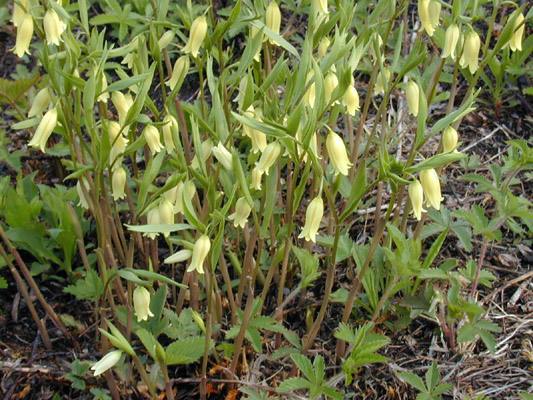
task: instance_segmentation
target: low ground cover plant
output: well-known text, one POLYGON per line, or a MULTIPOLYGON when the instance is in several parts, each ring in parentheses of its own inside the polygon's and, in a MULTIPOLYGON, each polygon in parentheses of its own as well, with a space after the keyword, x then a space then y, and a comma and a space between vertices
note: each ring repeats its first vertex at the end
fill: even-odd
MULTIPOLYGON (((45 348, 52 349, 55 334, 78 350, 67 377, 76 391, 100 398, 184 398, 183 386, 190 386, 198 398, 371 398, 354 384, 367 366, 390 363, 390 337, 404 333, 414 321, 425 321, 448 353, 496 352, 500 324, 488 317, 482 294, 493 289, 496 276, 484 266, 489 249, 510 235, 517 243, 530 244, 533 219, 527 187, 533 156, 527 136, 508 139, 502 162, 491 164, 486 174, 467 166, 475 162, 462 142, 463 127, 482 102, 495 101, 498 114, 517 102, 505 91, 521 77, 533 45, 527 33, 531 12, 527 5, 501 1, 378 0, 354 2, 348 0, 197 2, 86 0, 75 2, 20 0, 10 6, 15 41, 12 52, 34 67, 0 82, 0 93, 11 130, 28 138, 18 149, 2 149, 1 158, 13 173, 0 179, 0 252, 6 272, 0 286, 16 285, 34 320, 45 348), (53 310, 38 285, 49 280, 92 311, 90 356, 79 356, 80 339, 75 336, 76 318, 53 310), (54 168, 57 182, 37 183, 35 174, 25 174, 20 160, 30 155, 46 160, 36 169, 54 168), (454 203, 450 188, 463 181, 485 200, 467 205, 454 203), (248 379, 254 362, 282 372, 272 381, 248 379), (446 251, 453 241, 461 252, 446 251)), ((399 367, 389 373, 413 387, 421 400, 455 394, 435 363, 427 362, 425 376, 399 367)), ((531 93, 526 87, 519 98, 531 93)))

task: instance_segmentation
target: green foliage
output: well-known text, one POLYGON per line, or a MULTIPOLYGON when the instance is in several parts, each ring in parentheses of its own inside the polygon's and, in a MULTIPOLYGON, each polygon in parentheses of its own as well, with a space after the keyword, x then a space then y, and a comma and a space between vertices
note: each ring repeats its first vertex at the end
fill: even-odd
POLYGON ((312 363, 308 358, 301 354, 292 354, 291 358, 303 376, 285 379, 277 389, 282 393, 304 390, 308 392, 309 400, 317 399, 323 396, 332 399, 344 399, 343 394, 337 391, 326 383, 325 378, 325 362, 323 356, 316 355, 312 363))
POLYGON ((353 329, 347 325, 341 324, 335 333, 335 337, 349 343, 351 349, 349 354, 343 362, 342 367, 345 374, 345 379, 347 386, 351 383, 355 374, 356 375, 360 368, 374 363, 383 363, 387 361, 386 357, 377 353, 377 351, 389 344, 390 340, 386 336, 372 332, 373 327, 373 323, 367 323, 357 328, 353 329))
POLYGON ((452 385, 448 383, 441 383, 441 377, 436 362, 433 362, 431 366, 427 371, 425 375, 425 380, 424 380, 414 373, 407 371, 398 373, 399 377, 417 390, 419 393, 416 398, 418 400, 441 400, 443 394, 447 393, 452 387, 452 385))

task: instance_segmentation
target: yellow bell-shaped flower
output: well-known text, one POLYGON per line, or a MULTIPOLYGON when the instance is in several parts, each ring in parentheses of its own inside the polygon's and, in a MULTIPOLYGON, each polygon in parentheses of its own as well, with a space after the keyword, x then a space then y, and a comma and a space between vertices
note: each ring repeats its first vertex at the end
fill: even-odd
POLYGON ((29 54, 29 48, 33 34, 33 20, 31 14, 26 14, 22 19, 17 29, 16 41, 15 45, 14 52, 18 57, 22 57, 25 54, 29 54))
POLYGON ((416 117, 419 111, 420 91, 418 84, 414 81, 410 80, 406 87, 406 93, 407 103, 409 111, 412 115, 416 117))
POLYGON ((445 33, 445 39, 443 51, 441 57, 444 58, 451 57, 455 61, 456 55, 456 50, 460 35, 459 27, 455 24, 451 24, 447 29, 445 33))
POLYGON ((114 170, 112 176, 112 196, 115 201, 122 199, 126 197, 125 192, 125 188, 127 176, 125 169, 121 166, 120 166, 114 170))
POLYGON ((38 126, 33 137, 29 143, 28 146, 39 148, 44 154, 47 141, 55 128, 57 124, 57 111, 54 107, 45 113, 38 126))
POLYGON ((281 152, 281 148, 280 144, 276 142, 272 142, 266 147, 261 156, 256 166, 259 171, 263 174, 263 173, 267 175, 269 170, 276 161, 281 152))
POLYGON ((145 138, 152 155, 154 155, 164 149, 164 147, 161 143, 159 130, 153 125, 148 125, 143 129, 143 134, 145 138))
POLYGON ((193 247, 192 256, 191 262, 187 270, 187 272, 197 271, 199 274, 203 274, 204 272, 203 264, 210 250, 211 245, 210 240, 208 236, 204 234, 198 238, 193 247))
POLYGON ((44 31, 45 29, 46 40, 48 45, 55 44, 53 45, 59 46, 61 40, 61 36, 66 28, 66 24, 61 20, 56 12, 52 9, 48 9, 45 14, 43 21, 44 31))
MULTIPOLYGON (((271 1, 267 7, 265 15, 265 24, 268 29, 275 33, 279 35, 280 31, 281 23, 281 13, 278 5, 275 1, 271 1)), ((270 44, 276 44, 274 41, 270 40, 270 44)))
POLYGON ((306 211, 306 215, 304 227, 298 237, 303 238, 307 241, 312 241, 314 244, 316 241, 316 236, 319 229, 322 218, 323 217, 324 207, 322 198, 319 196, 313 199, 310 203, 306 211))
POLYGON ((186 45, 182 50, 186 53, 190 53, 193 57, 197 58, 200 49, 205 38, 207 33, 207 21, 204 15, 196 18, 193 22, 191 26, 190 32, 189 39, 186 45))
POLYGON ((440 182, 437 173, 434 169, 428 169, 420 172, 420 180, 422 185, 426 200, 429 205, 437 210, 440 210, 440 204, 442 200, 440 182))
POLYGON ((141 286, 137 286, 134 290, 133 295, 133 299, 134 311, 138 322, 148 320, 148 318, 154 316, 150 309, 150 293, 145 287, 141 286))
POLYGON ((464 41, 462 57, 461 56, 460 63, 461 67, 464 68, 468 67, 470 73, 474 74, 477 70, 479 66, 478 58, 481 44, 479 36, 475 31, 472 30, 466 34, 464 41))
POLYGON ((330 130, 326 140, 326 147, 329 157, 330 161, 333 166, 335 171, 335 175, 339 174, 347 176, 352 163, 349 161, 345 145, 341 137, 331 130, 330 130))
POLYGON ((234 227, 240 226, 242 229, 246 225, 248 217, 252 209, 248 203, 245 197, 240 197, 236 202, 235 207, 235 211, 227 218, 233 222, 234 227))
POLYGON ((450 152, 456 150, 458 143, 458 133, 452 126, 448 126, 443 132, 442 137, 442 142, 443 152, 450 152))
POLYGON ((416 180, 410 184, 408 188, 408 191, 413 213, 417 220, 421 221, 422 212, 426 212, 423 208, 423 200, 424 196, 423 192, 423 188, 421 184, 418 180, 416 180))

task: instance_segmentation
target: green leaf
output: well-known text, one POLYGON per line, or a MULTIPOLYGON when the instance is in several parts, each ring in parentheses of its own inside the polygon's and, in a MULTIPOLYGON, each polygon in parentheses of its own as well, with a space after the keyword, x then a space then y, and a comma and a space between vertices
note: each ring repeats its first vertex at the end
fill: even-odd
MULTIPOLYGON (((203 355, 205 351, 206 339, 202 335, 197 337, 192 337, 175 341, 168 346, 165 351, 166 353, 166 361, 167 365, 185 365, 193 363, 199 360, 203 355)), ((212 348, 213 344, 211 340, 209 340, 209 350, 212 348)))
POLYGON ((78 279, 75 284, 67 286, 62 290, 66 293, 72 294, 79 300, 90 300, 97 301, 102 295, 104 291, 104 286, 97 272, 93 270, 88 270, 84 277, 85 278, 78 279))
POLYGON ((399 372, 398 375, 401 379, 421 392, 427 392, 424 382, 419 376, 411 372, 407 371, 403 372, 399 372))
POLYGON ((306 380, 302 378, 294 377, 293 378, 289 378, 285 380, 279 385, 278 390, 279 392, 284 393, 290 392, 298 390, 307 389, 310 385, 310 383, 306 380))

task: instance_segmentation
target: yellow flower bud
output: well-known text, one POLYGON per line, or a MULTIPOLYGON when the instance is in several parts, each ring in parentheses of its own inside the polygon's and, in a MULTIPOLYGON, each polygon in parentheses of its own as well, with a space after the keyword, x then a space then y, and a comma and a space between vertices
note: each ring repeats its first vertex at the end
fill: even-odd
POLYGON ((57 111, 54 107, 45 113, 38 126, 33 137, 29 143, 28 146, 39 148, 44 154, 47 141, 55 128, 57 124, 57 111))
POLYGON ((166 258, 164 261, 165 264, 172 264, 182 262, 187 260, 191 257, 192 253, 192 251, 187 249, 183 249, 166 258))
POLYGON ((192 24, 190 30, 189 39, 186 45, 182 50, 186 53, 191 53, 193 57, 197 57, 200 48, 206 36, 207 32, 207 22, 205 16, 200 16, 195 19, 192 24))
POLYGON ((176 86, 180 87, 184 80, 184 79, 188 73, 190 65, 189 56, 181 56, 175 62, 170 80, 165 84, 170 87, 171 90, 175 90, 176 86))
POLYGON ((46 36, 46 40, 48 45, 54 44, 58 47, 61 40, 61 36, 66 28, 66 24, 62 21, 60 19, 57 13, 52 9, 48 9, 44 16, 43 23, 44 28, 46 36))
MULTIPOLYGON (((252 40, 257 36, 255 35, 259 35, 263 36, 263 33, 258 28, 253 25, 250 25, 249 31, 250 36, 252 39, 252 40)), ((254 58, 255 61, 259 62, 260 60, 261 47, 259 47, 256 51, 254 58)), ((243 79, 241 82, 242 82, 245 80, 243 79)), ((264 41, 264 39, 261 40, 264 41)))
POLYGON ((133 98, 129 95, 125 95, 119 91, 114 91, 111 96, 111 99, 114 106, 117 111, 120 125, 123 125, 126 120, 127 115, 129 110, 133 104, 133 98))
POLYGON ((122 356, 123 352, 120 350, 114 350, 107 353, 104 357, 94 364, 91 368, 94 372, 94 376, 98 376, 102 374, 116 365, 120 360, 122 356))
POLYGON ((332 72, 328 72, 324 80, 324 91, 326 104, 329 104, 332 98, 332 96, 339 83, 336 74, 332 72))
POLYGON ((17 29, 16 42, 14 52, 18 57, 22 57, 25 54, 29 54, 29 48, 33 34, 33 20, 31 14, 26 14, 22 19, 18 28, 17 29))
POLYGON ((419 181, 416 180, 410 184, 408 188, 409 197, 410 199, 413 213, 418 221, 421 221, 422 212, 426 212, 423 208, 423 188, 419 181))
POLYGON ((333 166, 335 171, 335 175, 340 174, 347 176, 352 163, 349 161, 345 145, 341 137, 331 130, 330 130, 326 140, 326 148, 331 162, 333 166))
POLYGON ((51 97, 48 88, 42 88, 37 94, 33 100, 31 107, 28 113, 28 117, 32 117, 36 116, 41 115, 44 110, 48 107, 51 101, 51 97))
POLYGON ((459 41, 460 33, 459 27, 455 24, 451 24, 447 29, 445 35, 445 39, 443 51, 441 57, 444 58, 451 57, 454 61, 457 55, 455 53, 458 41, 459 41))
POLYGON ((126 197, 125 192, 125 188, 127 176, 125 169, 121 165, 113 171, 112 178, 112 196, 115 201, 122 199, 126 197))
POLYGON ((77 181, 76 188, 76 189, 79 199, 78 205, 85 209, 89 209, 89 202, 85 195, 85 193, 89 194, 90 188, 89 184, 86 179, 82 178, 81 178, 77 181), (82 190, 82 184, 83 188, 82 190))
POLYGON ((354 116, 357 110, 358 112, 360 107, 359 102, 359 97, 358 93, 356 89, 353 85, 349 85, 346 90, 343 96, 343 102, 349 115, 354 116))
POLYGON ((163 120, 164 124, 162 127, 163 137, 165 148, 168 154, 170 154, 174 152, 176 148, 174 141, 174 136, 178 137, 179 131, 179 127, 177 122, 175 118, 171 114, 167 114, 163 120))
POLYGON ((226 170, 231 171, 233 168, 232 158, 232 154, 227 150, 221 142, 219 142, 217 146, 213 147, 212 152, 215 157, 222 165, 226 170))
POLYGON ((415 118, 418 114, 419 109, 420 91, 418 84, 414 81, 409 81, 406 87, 406 95, 408 106, 409 111, 415 118))
POLYGON ((303 97, 304 102, 311 108, 315 107, 314 106, 315 100, 315 88, 314 77, 312 72, 309 72, 307 76, 307 81, 306 85, 308 85, 308 88, 303 97), (311 83, 310 83, 312 80, 313 82, 311 83))
POLYGON ((509 44, 511 51, 522 51, 522 43, 525 27, 524 16, 521 12, 517 10, 519 13, 514 23, 514 32, 508 44, 509 44))
POLYGON ((449 152, 453 151, 457 148, 458 140, 458 133, 452 126, 448 126, 443 132, 442 137, 442 142, 443 152, 449 152))
MULTIPOLYGON (((201 143, 201 152, 202 160, 205 164, 206 161, 210 156, 212 152, 213 145, 210 139, 207 139, 207 140, 201 143)), ((200 168, 199 157, 198 159, 199 153, 197 150, 196 153, 191 162, 191 168, 196 169, 200 168)))
POLYGON ((315 7, 320 13, 324 14, 328 14, 328 1, 326 0, 314 0, 315 2, 315 7))
POLYGON ((437 173, 434 169, 428 169, 420 172, 420 179, 423 189, 427 203, 432 207, 438 210, 440 209, 440 204, 442 200, 441 193, 441 189, 439 179, 437 173))
POLYGON ((172 30, 169 30, 164 32, 164 33, 158 41, 158 46, 160 51, 162 51, 171 43, 174 38, 175 34, 172 30))
POLYGON ((245 197, 240 197, 237 201, 235 205, 235 212, 230 215, 228 219, 233 221, 234 227, 240 226, 242 229, 246 225, 248 217, 252 209, 248 203, 245 197))
POLYGON ((276 142, 271 142, 273 143, 268 144, 264 150, 256 166, 258 170, 267 175, 269 170, 276 161, 281 152, 281 148, 280 144, 276 142))
POLYGON ((478 67, 478 60, 480 48, 481 45, 479 35, 475 31, 471 30, 471 31, 467 33, 464 42, 463 51, 462 56, 460 60, 460 64, 463 69, 467 67, 473 75, 477 71, 478 67))
POLYGON ((12 20, 14 26, 18 28, 22 23, 24 18, 27 14, 29 10, 29 1, 27 0, 20 0, 18 1, 14 1, 13 7, 13 11, 12 20))
POLYGON ((389 69, 385 68, 384 69, 380 71, 376 79, 374 90, 375 95, 380 94, 384 94, 386 89, 388 88, 388 84, 390 80, 391 76, 389 69))
POLYGON ((252 171, 251 188, 255 189, 256 190, 260 190, 262 189, 262 185, 261 183, 263 172, 256 166, 252 171))
POLYGON ((137 286, 134 290, 133 295, 133 299, 134 311, 138 322, 148 320, 148 318, 154 316, 150 309, 150 293, 145 287, 141 286, 137 286))
MULTIPOLYGON (((265 17, 265 26, 273 32, 277 34, 281 33, 280 32, 281 20, 281 13, 278 5, 275 1, 271 1, 266 10, 265 17)), ((274 41, 270 40, 270 43, 276 44, 274 41)))
POLYGON ((319 59, 320 59, 324 58, 327 53, 329 47, 331 42, 330 43, 330 39, 326 36, 324 36, 320 41, 318 47, 318 53, 319 59))
POLYGON ((147 125, 143 130, 143 134, 145 138, 151 152, 153 156, 165 148, 163 146, 161 143, 159 130, 155 126, 151 125, 147 125))
POLYGON ((110 97, 109 92, 106 91, 108 86, 107 80, 106 76, 104 72, 102 72, 101 83, 101 92, 97 99, 97 101, 101 102, 106 103, 109 98, 110 97))
POLYGON ((209 252, 211 245, 209 237, 206 235, 202 235, 197 240, 194 245, 192 253, 192 257, 191 262, 186 272, 191 272, 196 270, 200 274, 204 273, 203 265, 206 258, 209 252))
POLYGON ((314 244, 316 241, 316 236, 323 216, 324 208, 322 197, 318 196, 313 199, 310 203, 306 211, 306 215, 304 227, 298 237, 303 238, 307 241, 312 241, 314 244))

